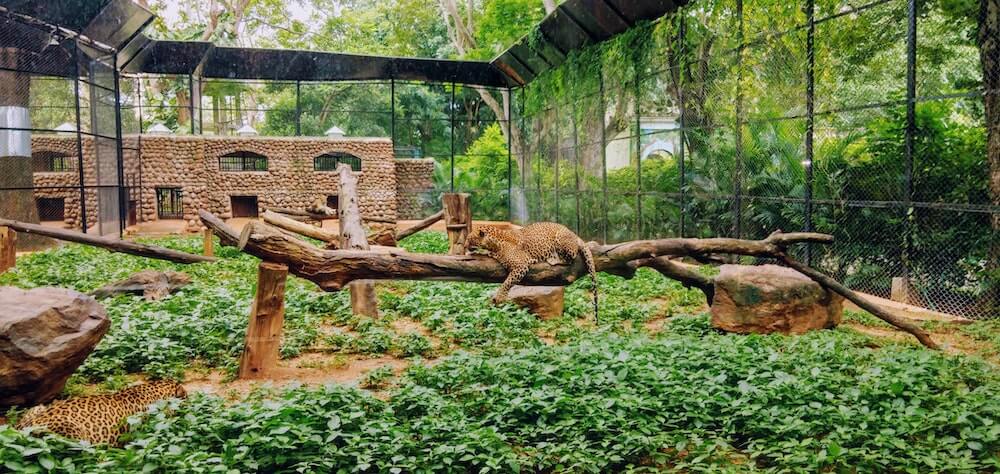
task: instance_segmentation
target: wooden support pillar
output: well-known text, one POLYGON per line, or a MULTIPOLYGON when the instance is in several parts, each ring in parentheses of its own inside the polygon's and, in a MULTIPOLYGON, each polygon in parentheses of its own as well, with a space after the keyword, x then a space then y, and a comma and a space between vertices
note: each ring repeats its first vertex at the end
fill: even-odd
POLYGON ((470 195, 466 193, 444 193, 442 196, 442 205, 449 242, 449 254, 456 255, 464 254, 466 250, 465 246, 467 238, 471 230, 472 223, 470 201, 470 195))
POLYGON ((890 299, 893 301, 909 304, 913 303, 915 299, 913 296, 914 294, 908 279, 904 277, 893 277, 891 280, 891 288, 890 299))
POLYGON ((284 303, 285 285, 288 273, 287 265, 261 261, 258 272, 258 284, 253 304, 250 313, 244 348, 239 367, 239 379, 266 378, 277 367, 284 315, 284 303))
POLYGON ((203 232, 203 254, 210 257, 214 256, 214 233, 212 229, 206 228, 203 232))
MULTIPOLYGON (((338 165, 339 179, 338 222, 340 233, 340 249, 369 250, 369 245, 362 221, 359 206, 357 190, 357 177, 347 164, 338 165)), ((377 302, 374 282, 370 280, 358 280, 348 285, 350 291, 353 314, 374 317, 378 317, 377 302)))
POLYGON ((0 226, 0 274, 15 266, 16 254, 16 242, 17 236, 16 232, 8 227, 4 227, 0 226))

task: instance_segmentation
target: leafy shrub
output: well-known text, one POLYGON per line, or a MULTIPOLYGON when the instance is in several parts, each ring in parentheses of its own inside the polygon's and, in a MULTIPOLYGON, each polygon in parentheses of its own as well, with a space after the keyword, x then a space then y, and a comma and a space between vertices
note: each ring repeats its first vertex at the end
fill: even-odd
MULTIPOLYGON (((11 470, 52 469, 58 472, 115 472, 147 470, 166 472, 248 471, 253 472, 337 471, 430 472, 528 471, 533 472, 701 471, 714 472, 986 472, 1000 468, 998 371, 983 362, 907 346, 891 346, 876 350, 865 347, 865 338, 846 331, 821 331, 798 337, 721 335, 706 331, 666 332, 655 339, 600 333, 563 346, 541 346, 492 357, 461 353, 432 366, 413 365, 383 401, 357 390, 336 385, 257 392, 234 404, 214 395, 195 394, 185 401, 161 405, 134 427, 125 449, 86 446, 52 436, 34 437, 0 426, 0 464, 11 470)), ((677 319, 704 330, 706 317, 677 319)), ((380 380, 386 371, 378 368, 371 377, 380 380)))

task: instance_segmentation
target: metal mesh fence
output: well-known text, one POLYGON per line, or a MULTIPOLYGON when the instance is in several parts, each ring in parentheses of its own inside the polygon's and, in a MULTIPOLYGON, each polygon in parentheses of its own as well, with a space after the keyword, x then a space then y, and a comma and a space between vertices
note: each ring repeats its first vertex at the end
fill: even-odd
MULTIPOLYGON (((29 22, 5 13, 0 19, 0 216, 106 235, 118 235, 123 227, 121 210, 124 202, 124 172, 122 168, 122 124, 119 113, 119 76, 114 67, 116 57, 113 52, 79 38, 71 38, 62 31, 29 22)), ((46 240, 27 235, 19 241, 19 248, 36 248, 47 244, 46 240)))
POLYGON ((978 318, 997 316, 1000 206, 990 197, 989 184, 988 120, 1000 72, 1000 53, 983 49, 997 33, 975 4, 881 0, 865 3, 794 1, 709 0, 693 2, 678 13, 574 57, 563 66, 519 91, 514 121, 519 127, 512 153, 519 172, 513 181, 512 217, 519 222, 555 220, 577 230, 584 238, 610 241, 669 236, 762 238, 774 230, 814 230, 835 235, 836 244, 797 249, 796 254, 860 291, 904 300, 934 310, 978 318))

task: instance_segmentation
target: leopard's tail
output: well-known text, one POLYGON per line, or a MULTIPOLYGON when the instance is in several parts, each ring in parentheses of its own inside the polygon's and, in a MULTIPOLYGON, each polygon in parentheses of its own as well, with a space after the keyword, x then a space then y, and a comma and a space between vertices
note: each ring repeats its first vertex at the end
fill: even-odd
POLYGON ((592 253, 587 243, 580 240, 580 250, 583 255, 585 263, 586 263, 588 272, 592 280, 593 286, 593 303, 595 322, 599 322, 598 310, 599 306, 598 301, 598 287, 596 267, 592 253))

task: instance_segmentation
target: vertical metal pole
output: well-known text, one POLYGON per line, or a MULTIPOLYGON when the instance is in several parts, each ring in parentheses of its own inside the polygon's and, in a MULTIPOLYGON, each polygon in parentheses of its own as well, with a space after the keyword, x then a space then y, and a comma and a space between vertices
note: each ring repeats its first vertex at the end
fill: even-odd
POLYGON ((903 246, 901 260, 904 281, 908 285, 912 251, 912 237, 914 214, 914 210, 912 206, 912 190, 914 156, 914 142, 916 130, 915 119, 916 75, 917 33, 917 5, 916 0, 908 0, 908 29, 907 33, 906 110, 905 151, 904 212, 903 246))
POLYGON ((684 86, 685 88, 684 76, 687 66, 687 60, 685 44, 685 31, 686 27, 684 15, 679 15, 679 43, 678 48, 680 59, 677 66, 681 68, 678 72, 679 79, 678 92, 678 99, 680 111, 679 123, 680 127, 678 152, 679 162, 679 181, 680 201, 679 205, 680 217, 680 237, 686 237, 686 204, 685 193, 686 181, 685 158, 685 143, 686 135, 684 86))
POLYGON ((137 74, 137 107, 138 111, 139 131, 140 135, 144 130, 143 118, 142 113, 142 96, 141 92, 142 88, 142 76, 137 74))
POLYGON ((742 104, 743 100, 742 91, 742 60, 744 48, 744 31, 743 4, 742 0, 736 0, 736 13, 738 17, 738 24, 737 39, 738 43, 736 63, 737 75, 735 112, 736 118, 733 185, 733 234, 735 238, 740 238, 742 234, 741 228, 742 212, 743 139, 742 134, 743 118, 742 104))
POLYGON ((301 125, 301 115, 302 111, 301 106, 301 81, 296 79, 295 88, 295 105, 296 109, 295 118, 295 132, 296 136, 302 136, 301 125))
MULTIPOLYGON (((527 139, 523 138, 522 150, 521 151, 522 157, 521 161, 522 165, 525 169, 519 169, 521 188, 522 192, 526 192, 525 174, 530 165, 530 157, 528 154, 527 139)), ((525 107, 524 86, 522 86, 519 91, 521 106, 521 112, 520 116, 521 128, 522 131, 526 130, 524 107, 525 107)))
POLYGON ((606 108, 604 89, 603 72, 599 67, 598 73, 599 75, 599 86, 600 108, 599 114, 600 120, 601 137, 602 175, 602 213, 603 217, 602 236, 602 242, 607 244, 608 236, 608 191, 607 168, 607 140, 604 119, 606 108))
POLYGON ((580 195, 581 191, 580 186, 580 162, 578 125, 577 120, 578 115, 577 102, 574 98, 572 112, 573 135, 574 151, 574 177, 576 225, 576 232, 579 236, 581 232, 581 210, 580 195))
POLYGON ((560 131, 559 123, 560 121, 560 110, 557 103, 555 109, 554 127, 555 127, 555 149, 551 156, 555 156, 554 171, 554 193, 555 199, 554 206, 555 214, 551 220, 555 222, 560 222, 560 170, 559 163, 561 154, 560 131))
POLYGON ((396 136, 396 101, 395 80, 393 77, 390 81, 390 112, 391 116, 390 121, 390 138, 395 150, 396 136))
POLYGON ((85 187, 84 158, 82 140, 82 130, 80 94, 80 71, 79 48, 78 42, 74 41, 74 46, 73 61, 75 66, 74 85, 77 153, 78 161, 78 172, 80 199, 80 207, 81 229, 83 233, 87 233, 86 192, 85 187))
POLYGON ((450 191, 455 193, 455 116, 456 104, 455 83, 452 81, 450 111, 451 142, 450 163, 450 191))
POLYGON ((643 238, 642 206, 642 171, 641 158, 642 154, 641 145, 642 141, 641 130, 641 107, 640 103, 641 97, 641 87, 640 83, 641 73, 637 69, 634 79, 635 109, 635 139, 636 153, 635 151, 637 176, 636 187, 636 233, 635 238, 639 239, 643 238))
MULTIPOLYGON (((814 150, 814 83, 815 53, 814 49, 815 21, 814 13, 815 5, 815 0, 807 0, 806 4, 808 21, 807 39, 806 100, 807 115, 806 119, 805 152, 805 185, 804 189, 805 213, 805 231, 810 233, 813 229, 813 222, 814 150)), ((805 249, 807 266, 812 264, 812 244, 808 242, 805 249)))
MULTIPOLYGON (((123 138, 121 114, 120 91, 120 75, 117 66, 117 52, 111 56, 111 66, 113 74, 116 136, 116 148, 118 176, 117 175, 119 210, 119 238, 123 234, 127 217, 127 202, 125 193, 124 178, 124 160, 122 142, 123 138)), ((193 113, 192 115, 192 125, 193 123, 193 113)))
MULTIPOLYGON (((193 136, 195 133, 195 110, 194 106, 195 96, 193 74, 188 74, 189 84, 189 107, 190 127, 190 131, 193 136)), ((117 78, 117 71, 116 76, 117 78)))
POLYGON ((508 223, 512 220, 512 167, 512 139, 514 124, 512 117, 513 109, 513 100, 512 89, 508 85, 506 93, 506 102, 507 106, 506 110, 507 132, 507 186, 507 209, 508 223))

